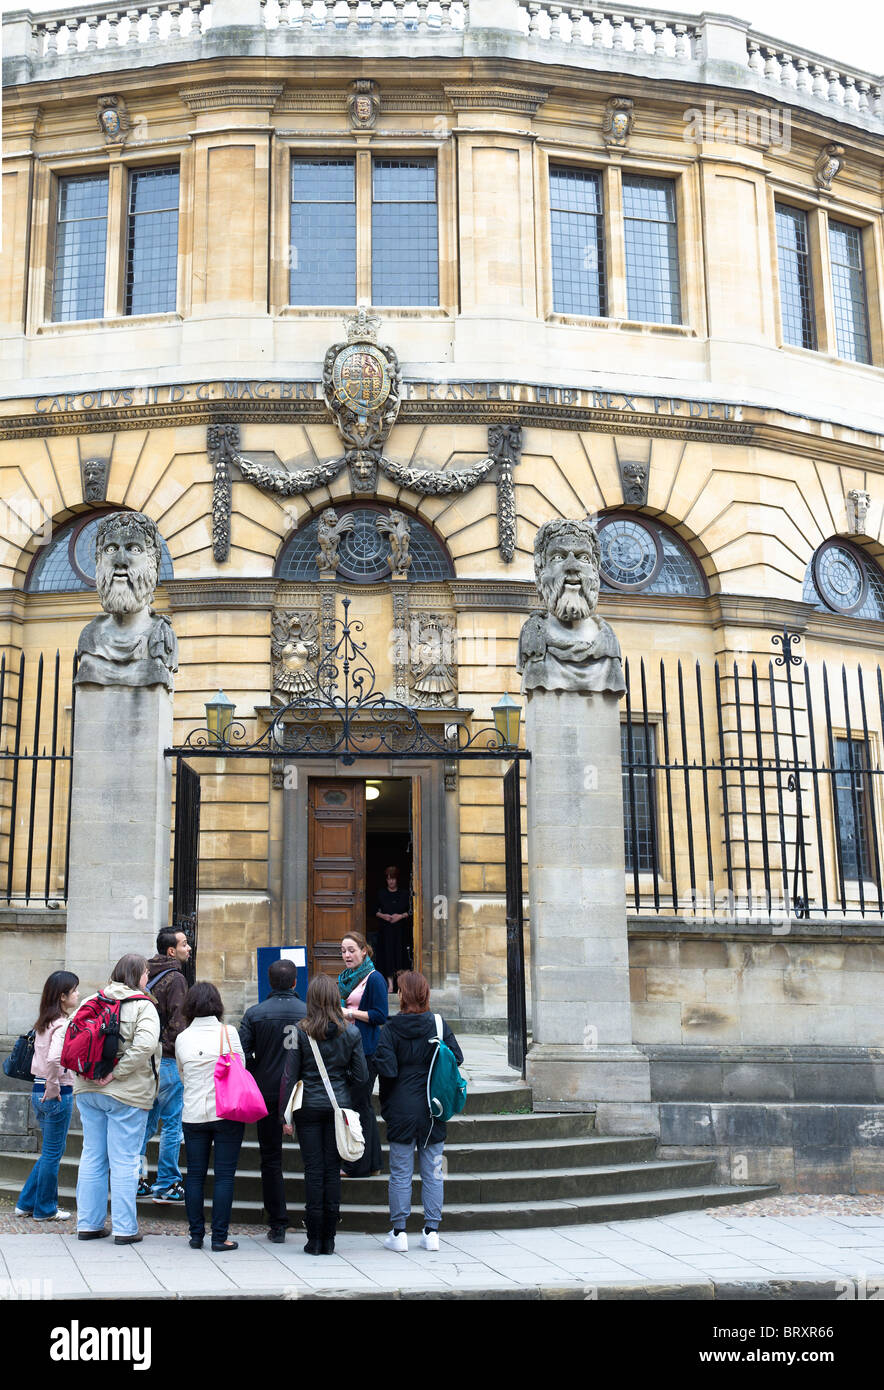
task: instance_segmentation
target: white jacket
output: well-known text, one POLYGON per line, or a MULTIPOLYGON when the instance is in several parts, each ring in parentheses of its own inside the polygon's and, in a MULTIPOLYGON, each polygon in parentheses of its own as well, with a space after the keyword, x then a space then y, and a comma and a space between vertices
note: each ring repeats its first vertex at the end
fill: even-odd
MULTIPOLYGON (((176 1062, 184 1086, 182 1122, 196 1124, 215 1121, 217 1117, 215 1100, 214 1071, 218 1057, 228 1049, 222 1040, 222 1024, 216 1016, 195 1018, 191 1025, 178 1034, 175 1043, 176 1062)), ((236 1028, 227 1025, 226 1031, 229 1038, 230 1050, 245 1063, 245 1057, 236 1028)))

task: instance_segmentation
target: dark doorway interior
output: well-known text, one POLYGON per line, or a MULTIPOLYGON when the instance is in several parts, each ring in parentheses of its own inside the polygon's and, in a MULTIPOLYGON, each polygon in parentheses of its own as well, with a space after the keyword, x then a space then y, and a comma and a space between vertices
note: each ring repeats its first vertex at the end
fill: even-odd
POLYGON ((375 915, 379 894, 385 886, 385 869, 392 865, 399 869, 399 884, 411 893, 412 857, 410 803, 410 779, 373 779, 366 783, 366 832, 365 885, 366 931, 376 966, 395 980, 395 969, 420 968, 420 961, 415 959, 413 916, 393 931, 385 930, 375 915), (371 788, 377 788, 378 796, 371 797, 371 788))

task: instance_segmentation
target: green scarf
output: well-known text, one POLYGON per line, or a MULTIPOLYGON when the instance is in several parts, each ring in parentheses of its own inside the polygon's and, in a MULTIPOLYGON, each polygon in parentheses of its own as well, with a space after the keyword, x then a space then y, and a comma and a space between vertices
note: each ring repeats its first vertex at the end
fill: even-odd
POLYGON ((375 969, 371 956, 367 953, 362 964, 342 971, 337 978, 342 1005, 346 1001, 353 989, 375 969))

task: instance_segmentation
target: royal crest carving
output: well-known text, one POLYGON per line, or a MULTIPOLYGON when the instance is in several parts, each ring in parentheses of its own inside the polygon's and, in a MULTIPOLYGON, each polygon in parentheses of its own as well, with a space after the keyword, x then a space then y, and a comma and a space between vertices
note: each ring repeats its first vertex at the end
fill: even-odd
POLYGON ((611 97, 606 104, 603 122, 603 140, 608 148, 623 148, 627 145, 634 119, 634 100, 628 97, 611 97))
POLYGON ((97 98, 97 123, 105 139, 107 145, 122 145, 126 139, 130 124, 125 101, 116 95, 108 95, 97 98))
POLYGON ((538 690, 622 694, 625 690, 619 642, 610 626, 597 615, 600 574, 600 544, 594 525, 588 520, 554 519, 543 524, 536 534, 534 554, 535 582, 542 607, 528 618, 520 631, 517 668, 522 675, 522 693, 538 690))
POLYGON ((375 490, 378 466, 381 460, 383 447, 398 414, 401 396, 401 374, 397 356, 391 347, 376 342, 380 321, 361 305, 356 315, 345 323, 348 341, 331 346, 325 356, 322 382, 325 401, 347 450, 341 462, 349 467, 354 492, 371 492, 375 490))
POLYGON ((355 129, 368 130, 374 128, 380 109, 380 98, 374 80, 361 78, 355 79, 351 86, 351 92, 347 101, 347 109, 351 126, 355 129))
POLYGON ((315 670, 320 647, 317 615, 311 612, 274 609, 271 624, 271 649, 272 699, 288 704, 317 690, 315 670))

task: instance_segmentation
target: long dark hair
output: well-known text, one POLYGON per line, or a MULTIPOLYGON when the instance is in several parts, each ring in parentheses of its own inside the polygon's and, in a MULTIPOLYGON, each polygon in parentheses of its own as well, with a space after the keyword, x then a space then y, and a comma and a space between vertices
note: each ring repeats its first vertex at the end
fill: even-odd
POLYGON ((71 972, 63 970, 52 972, 45 981, 39 1006, 38 1016, 34 1026, 36 1032, 40 1033, 46 1030, 50 1024, 62 1015, 61 996, 68 993, 79 985, 79 977, 71 972))
POLYGON ((307 1014, 298 1025, 308 1036, 319 1042, 327 1037, 329 1025, 333 1025, 340 1031, 344 1031, 347 1025, 343 1017, 337 983, 327 975, 319 974, 310 982, 307 992, 306 1002, 307 1014))

